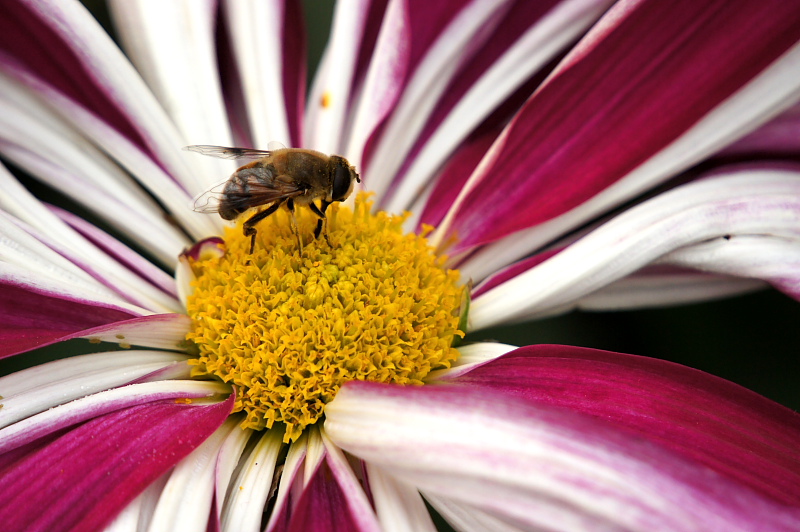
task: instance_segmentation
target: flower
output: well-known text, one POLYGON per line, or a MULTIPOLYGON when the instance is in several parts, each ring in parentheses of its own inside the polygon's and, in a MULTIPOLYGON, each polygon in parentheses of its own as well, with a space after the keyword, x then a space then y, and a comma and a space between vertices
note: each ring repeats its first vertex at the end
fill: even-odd
MULTIPOLYGON (((142 529, 305 530, 433 530, 426 502, 457 529, 795 530, 800 520, 800 420, 795 413, 721 379, 669 362, 573 347, 466 343, 453 363, 448 355, 464 316, 468 331, 582 308, 620 309, 704 300, 771 285, 797 299, 800 292, 797 142, 795 105, 800 95, 800 8, 787 1, 688 2, 573 0, 558 1, 343 2, 337 7, 329 46, 305 105, 304 44, 295 2, 227 2, 217 4, 111 2, 122 41, 138 73, 79 3, 20 0, 0 15, 0 151, 5 159, 59 192, 71 210, 41 202, 6 171, 0 171, 2 246, 0 309, 3 356, 74 338, 117 343, 125 349, 65 358, 1 378, 0 519, 6 530, 99 530, 109 525, 142 529), (191 211, 187 203, 234 168, 180 151, 185 144, 266 144, 274 140, 344 155, 358 167, 379 208, 412 212, 407 219, 368 213, 363 199, 330 211, 330 237, 295 246, 316 222, 307 211, 276 213, 262 223, 252 255, 240 227, 225 229, 220 219, 191 211), (248 340, 246 329, 229 352, 255 350, 271 330, 297 324, 273 339, 295 349, 311 315, 332 325, 307 333, 369 340, 333 369, 358 372, 371 363, 393 377, 384 382, 352 381, 302 391, 325 396, 323 417, 290 423, 288 410, 248 410, 237 403, 260 384, 251 364, 213 360, 243 315, 277 284, 263 282, 282 268, 282 278, 302 274, 307 307, 283 289, 270 308, 291 307, 248 340), (477 283, 468 306, 444 280, 456 278, 442 264, 445 251, 463 279, 477 283), (326 299, 361 274, 365 291, 334 308, 326 299), (408 364, 402 346, 415 332, 434 356, 408 364), (356 335, 342 330, 375 294, 383 298, 356 335), (397 318, 428 303, 436 324, 397 318), (392 386, 398 368, 425 386, 392 386), (366 249, 357 242, 369 235, 387 239, 366 249), (399 291, 413 294, 399 311, 399 291)), ((305 365, 294 381, 272 380, 285 387, 320 378, 305 365)))

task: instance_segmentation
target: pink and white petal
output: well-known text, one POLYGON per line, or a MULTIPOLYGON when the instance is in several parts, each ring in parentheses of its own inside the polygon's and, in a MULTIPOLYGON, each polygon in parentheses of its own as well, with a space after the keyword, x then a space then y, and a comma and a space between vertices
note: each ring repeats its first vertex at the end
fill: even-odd
MULTIPOLYGON (((105 390, 125 385, 161 369, 185 362, 188 357, 180 354, 155 351, 126 351, 85 355, 58 360, 0 377, 0 390, 3 390, 2 407, 0 411, 0 427, 4 427, 52 407, 105 390)), ((189 378, 188 372, 184 378, 189 378)))
POLYGON ((458 347, 459 355, 458 359, 454 362, 450 368, 431 371, 425 379, 425 383, 433 383, 442 379, 450 379, 468 372, 475 368, 518 348, 516 346, 492 342, 482 342, 480 343, 469 344, 458 347))
POLYGON ((187 532, 206 532, 212 513, 212 503, 214 495, 216 466, 219 454, 231 432, 240 430, 237 419, 228 419, 198 447, 178 464, 170 475, 158 501, 148 531, 153 532, 171 532, 175 530, 183 530, 187 532))
POLYGON ((338 530, 371 531, 377 532, 381 530, 376 517, 363 490, 354 475, 346 459, 339 449, 326 441, 321 459, 311 474, 288 524, 283 526, 278 525, 274 530, 285 530, 294 532, 307 531, 334 531, 338 530))
POLYGON ((195 176, 204 171, 202 166, 193 167, 177 147, 186 144, 157 101, 129 62, 92 16, 79 2, 47 0, 43 2, 26 0, 15 4, 14 9, 6 10, 4 30, 0 32, 5 38, 0 43, 0 47, 32 72, 91 109, 132 141, 151 153, 167 172, 190 189, 196 188, 195 176))
MULTIPOLYGON (((708 178, 679 187, 636 206, 596 229, 544 262, 475 298, 470 307, 470 324, 473 329, 480 329, 500 323, 524 320, 572 306, 578 300, 624 277, 681 247, 731 235, 765 234, 795 239, 800 235, 798 216, 800 209, 800 173, 791 169, 766 168, 762 169, 746 168, 708 178)), ((791 279, 797 272, 789 265, 784 268, 783 275, 791 279)))
POLYGON ((383 532, 404 532, 408 531, 433 532, 437 530, 431 519, 430 515, 420 494, 416 488, 395 479, 379 468, 367 464, 367 468, 370 491, 374 500, 376 512, 383 532))
POLYGON ((370 15, 376 15, 370 10, 377 2, 370 0, 357 0, 350 2, 336 2, 330 36, 322 58, 315 74, 304 119, 304 133, 303 146, 326 153, 343 153, 342 139, 345 128, 344 121, 350 105, 359 52, 366 28, 369 24, 380 25, 380 20, 370 19, 370 15))
POLYGON ((283 445, 284 430, 276 428, 262 433, 259 438, 258 442, 248 457, 243 460, 237 476, 231 483, 229 496, 225 501, 224 509, 221 515, 221 529, 225 531, 258 532, 262 530, 261 523, 274 482, 278 457, 283 445))
POLYGON ((87 260, 67 246, 60 242, 5 213, 0 210, 0 235, 13 244, 0 252, 0 256, 7 262, 53 278, 63 277, 76 288, 85 286, 87 291, 107 295, 114 295, 122 300, 154 312, 176 312, 182 308, 176 298, 143 279, 131 273, 107 257, 99 264, 87 260), (109 264, 111 271, 103 267, 109 264))
POLYGON ((71 427, 101 415, 156 401, 175 401, 179 403, 191 403, 196 399, 200 402, 206 402, 206 399, 230 393, 230 388, 220 383, 201 381, 159 381, 157 382, 133 384, 101 392, 63 404, 22 420, 0 430, 0 454, 16 449, 43 437, 71 427))
MULTIPOLYGON (((217 528, 221 528, 220 524, 226 502, 226 495, 233 484, 232 479, 245 452, 248 441, 253 433, 252 429, 243 429, 241 430, 233 430, 223 444, 218 455, 215 474, 214 508, 210 524, 214 524, 217 528)), ((241 416, 236 417, 241 421, 241 416)))
MULTIPOLYGON (((732 12, 724 2, 699 4, 692 2, 668 3, 642 1, 616 4, 527 103, 495 145, 490 156, 472 177, 443 224, 442 231, 461 236, 455 252, 496 240, 510 233, 562 217, 568 217, 571 228, 680 172, 751 131, 798 100, 800 81, 796 74, 800 58, 800 9, 778 1, 769 10, 760 2, 742 2, 732 12)), ((545 242, 558 235, 539 235, 545 242)))
POLYGON ((243 2, 226 2, 222 5, 225 15, 229 36, 240 76, 254 145, 265 150, 269 143, 275 141, 290 147, 300 139, 292 136, 287 111, 287 100, 293 96, 285 94, 283 81, 285 72, 284 56, 292 51, 286 48, 288 36, 294 38, 299 28, 287 28, 285 19, 295 7, 292 0, 283 0, 274 2, 247 1, 243 2))
POLYGON ((370 138, 392 111, 405 90, 409 79, 434 43, 458 15, 473 5, 480 8, 481 0, 451 0, 434 4, 420 1, 390 0, 387 4, 372 55, 362 81, 356 89, 351 111, 348 117, 344 154, 363 171, 364 151, 370 138))
POLYGON ((718 155, 722 157, 750 157, 768 155, 796 155, 800 150, 800 105, 795 105, 748 135, 729 146, 718 155))
MULTIPOLYGON (((677 249, 662 258, 659 262, 719 274, 764 280, 791 297, 800 300, 800 238, 790 238, 767 234, 733 235, 677 249)), ((798 210, 796 222, 800 223, 800 210, 798 210)))
POLYGON ((303 469, 304 466, 313 466, 310 470, 309 475, 315 470, 322 456, 318 456, 316 461, 312 460, 306 461, 308 446, 308 433, 312 432, 318 440, 319 436, 314 429, 301 435, 299 439, 291 443, 283 466, 273 509, 264 532, 271 532, 288 529, 290 519, 296 507, 308 478, 303 469))
POLYGON ((206 439, 226 419, 234 399, 207 405, 192 405, 161 401, 153 395, 138 404, 131 404, 108 413, 94 412, 86 422, 58 435, 54 440, 36 448, 7 466, 3 472, 4 481, 0 487, 5 504, 0 509, 0 518, 9 532, 25 530, 29 532, 59 529, 68 530, 96 530, 106 524, 145 488, 206 439))
POLYGON ((513 397, 466 386, 399 387, 353 381, 346 384, 326 410, 326 429, 335 443, 347 451, 382 468, 428 493, 474 506, 510 524, 523 528, 556 528, 560 530, 728 530, 793 530, 800 524, 800 513, 680 457, 589 417, 564 410, 527 403, 513 397))
MULTIPOLYGON (((188 242, 184 234, 166 220, 162 209, 151 199, 139 198, 125 186, 120 185, 108 170, 112 168, 119 171, 116 166, 102 166, 96 163, 105 156, 92 158, 87 154, 88 146, 78 149, 76 145, 57 139, 52 130, 43 129, 23 118, 21 122, 29 132, 21 132, 16 126, 12 128, 0 127, 0 134, 7 137, 0 141, 0 151, 10 160, 42 181, 101 217, 122 234, 143 246, 165 264, 170 265, 175 256, 188 242), (50 141, 54 143, 47 156, 42 156, 44 152, 34 151, 33 147, 50 141), (37 135, 30 136, 34 129, 37 135)), ((131 180, 125 177, 131 186, 139 187, 131 180)))
POLYGON ((494 50, 487 69, 476 78, 466 75, 463 81, 457 77, 454 81, 459 85, 448 87, 444 97, 452 101, 454 93, 459 96, 459 101, 447 104, 448 115, 441 117, 443 103, 439 102, 432 118, 436 125, 426 124, 425 145, 413 158, 398 187, 384 207, 391 212, 400 212, 410 207, 420 188, 428 184, 435 173, 473 130, 534 74, 548 64, 554 57, 575 40, 613 3, 608 0, 567 0, 560 2, 516 2, 499 25, 499 31, 477 53, 481 55, 501 45, 500 50, 494 50), (522 20, 524 31, 517 34, 509 26, 519 26, 522 20))
POLYGON ((25 224, 4 212, 0 210, 0 237, 6 245, 0 248, 0 260, 7 264, 39 276, 62 280, 65 285, 85 290, 90 293, 100 294, 109 298, 118 297, 124 301, 124 297, 95 279, 86 271, 66 258, 40 239, 44 235, 38 234, 25 224))
POLYGON ((763 281, 683 270, 667 271, 663 269, 648 267, 608 285, 577 301, 573 308, 590 311, 629 310, 645 308, 654 308, 704 302, 748 293, 766 288, 767 284, 763 281))
POLYGON ((150 285, 177 299, 177 291, 174 278, 132 249, 107 233, 79 216, 54 206, 49 206, 49 210, 53 212, 57 217, 85 238, 82 243, 97 261, 102 263, 107 269, 113 269, 115 274, 121 275, 127 272, 129 277, 139 281, 145 281, 150 285), (85 240, 89 241, 93 246, 86 245, 85 240), (99 247, 102 253, 94 252, 99 247))
POLYGON ((443 496, 425 494, 425 498, 448 523, 460 532, 525 532, 520 528, 509 524, 473 506, 460 503, 443 496))
POLYGON ((64 287, 63 283, 31 274, 23 269, 0 262, 0 340, 0 358, 32 349, 58 340, 70 335, 101 325, 121 321, 146 314, 148 310, 138 308, 113 298, 107 298, 64 287))
MULTIPOLYGON (((347 459, 340 448, 330 441, 325 432, 324 424, 320 431, 326 452, 325 462, 329 467, 335 481, 345 499, 346 505, 351 517, 357 526, 359 530, 381 530, 374 511, 359 480, 355 475, 347 459)), ((314 475, 319 477, 319 471, 314 475)))
MULTIPOLYGON (((205 173, 198 171, 192 173, 193 181, 182 185, 177 182, 158 165, 145 150, 95 114, 93 109, 84 107, 49 84, 18 66, 7 64, 5 68, 5 75, 0 75, 5 99, 11 97, 29 113, 33 113, 37 122, 60 132, 61 136, 86 138, 75 142, 90 141, 111 157, 159 200, 190 234, 197 238, 219 231, 220 224, 214 218, 187 211, 186 206, 192 197, 209 186, 209 179, 218 179, 219 174, 210 167, 204 166, 205 173)), ((200 164, 199 160, 190 157, 195 164, 200 164)))
POLYGON ((452 381, 460 384, 509 394, 534 404, 562 408, 588 415, 644 438, 711 469, 782 503, 797 507, 800 502, 800 455, 797 444, 800 434, 800 415, 742 387, 697 370, 662 360, 569 346, 540 345, 521 348, 452 381))
POLYGON ((82 219, 59 210, 58 213, 80 231, 83 236, 71 228, 52 212, 29 192, 0 164, 0 207, 60 244, 72 254, 79 256, 83 262, 92 264, 92 269, 99 269, 117 278, 123 278, 127 284, 139 285, 145 278, 147 283, 158 287, 167 294, 174 294, 174 282, 166 273, 119 242, 82 219))
POLYGON ((376 196, 379 202, 385 195, 393 178, 405 160, 437 103, 459 68, 464 66, 487 40, 512 3, 508 0, 473 0, 456 7, 457 11, 431 43, 405 81, 402 92, 398 94, 396 103, 391 113, 387 118, 378 137, 373 137, 374 144, 369 149, 369 154, 362 155, 363 150, 352 144, 347 151, 348 155, 355 154, 356 166, 364 166, 365 181, 376 196))
MULTIPOLYGON (((145 0, 127 1, 114 0, 108 4, 123 47, 188 144, 208 144, 230 146, 232 139, 225 111, 216 55, 215 36, 218 6, 216 0, 170 2, 166 4, 145 0)), ((227 164, 227 172, 220 171, 221 176, 233 171, 227 164)))

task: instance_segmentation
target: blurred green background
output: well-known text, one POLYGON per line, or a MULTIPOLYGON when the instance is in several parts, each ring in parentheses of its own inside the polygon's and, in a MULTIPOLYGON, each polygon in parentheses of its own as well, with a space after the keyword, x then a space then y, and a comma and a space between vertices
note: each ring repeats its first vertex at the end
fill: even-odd
MULTIPOLYGON (((666 309, 609 313, 591 313, 575 312, 564 316, 516 326, 498 328, 469 335, 466 340, 492 339, 517 345, 540 343, 556 343, 590 347, 661 358, 691 366, 728 379, 760 393, 795 410, 800 409, 800 365, 796 362, 800 344, 800 304, 773 290, 766 290, 758 293, 726 300, 666 309)), ((325 46, 334 0, 305 0, 311 72, 325 46)), ((48 348, 0 362, 0 374, 49 359, 74 349, 99 348, 82 341, 73 341, 68 345, 48 348)), ((87 0, 87 4, 105 26, 110 27, 103 1, 87 0)))

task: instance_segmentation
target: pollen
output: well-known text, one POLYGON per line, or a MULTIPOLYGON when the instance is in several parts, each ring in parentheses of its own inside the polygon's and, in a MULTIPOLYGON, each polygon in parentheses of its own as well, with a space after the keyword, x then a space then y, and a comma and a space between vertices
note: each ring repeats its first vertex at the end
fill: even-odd
POLYGON ((187 308, 194 327, 186 338, 197 346, 198 356, 192 360, 193 376, 218 378, 236 388, 235 411, 244 411, 243 427, 261 430, 284 424, 286 442, 296 440, 306 428, 324 417, 324 409, 346 381, 357 380, 420 386, 430 371, 449 367, 458 355, 453 342, 464 335, 459 329, 465 287, 459 283, 459 272, 444 268, 445 257, 435 255, 424 236, 403 233, 402 226, 407 217, 372 211, 368 195, 360 194, 352 208, 337 203, 328 208, 328 239, 313 237, 317 217, 307 209, 297 209, 297 225, 304 244, 300 250, 287 213, 282 208, 259 224, 255 249, 250 255, 250 238, 243 236, 241 225, 226 230, 222 252, 188 260, 195 277, 187 308))
POLYGON ((322 107, 328 109, 331 105, 332 99, 332 95, 329 91, 325 91, 322 95, 320 99, 320 103, 322 107))

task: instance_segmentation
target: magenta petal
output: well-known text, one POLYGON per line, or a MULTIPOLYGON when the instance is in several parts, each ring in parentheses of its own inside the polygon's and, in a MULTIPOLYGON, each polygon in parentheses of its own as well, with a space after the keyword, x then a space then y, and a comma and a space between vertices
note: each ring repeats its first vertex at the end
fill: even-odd
POLYGON ((8 356, 49 344, 78 332, 95 327, 136 317, 132 312, 86 301, 80 301, 63 295, 36 290, 32 287, 15 283, 10 279, 0 279, 0 358, 8 356))
POLYGON ((562 407, 594 416, 660 444, 786 504, 800 505, 800 415, 740 386, 697 370, 662 360, 568 346, 539 345, 520 348, 456 378, 454 382, 496 390, 522 398, 533 403, 562 407))
POLYGON ((301 146, 302 133, 301 129, 302 123, 303 111, 305 104, 306 76, 306 34, 302 12, 302 7, 299 1, 294 0, 285 2, 283 37, 283 91, 286 102, 287 121, 293 146, 301 146))
POLYGON ((167 402, 158 402, 136 406, 97 417, 65 433, 14 464, 3 472, 3 481, 0 485, 0 496, 4 502, 0 509, 0 520, 5 531, 97 530, 106 524, 140 492, 199 445, 225 421, 232 407, 234 399, 232 395, 228 400, 217 404, 198 406, 167 402))
POLYGON ((554 218, 584 202, 611 185, 665 147, 759 73, 800 39, 800 10, 797 3, 781 1, 740 1, 732 9, 729 1, 701 2, 685 0, 674 2, 643 1, 617 4, 603 22, 602 31, 594 31, 527 103, 507 129, 497 152, 458 208, 451 229, 461 238, 455 253, 554 218))

